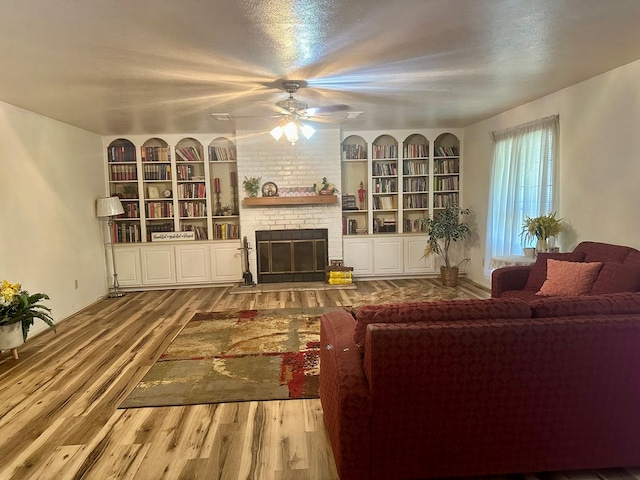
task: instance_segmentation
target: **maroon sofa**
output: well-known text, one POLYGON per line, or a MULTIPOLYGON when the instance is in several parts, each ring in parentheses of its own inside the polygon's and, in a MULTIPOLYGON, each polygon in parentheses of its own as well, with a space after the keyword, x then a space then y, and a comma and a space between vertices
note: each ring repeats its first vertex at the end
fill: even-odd
POLYGON ((535 264, 528 266, 521 266, 505 267, 497 269, 492 272, 492 298, 517 298, 528 301, 538 298, 536 295, 545 280, 547 271, 546 264, 548 258, 574 262, 602 262, 602 266, 589 294, 595 295, 628 291, 640 291, 640 251, 630 247, 597 242, 586 241, 577 245, 573 252, 552 254, 539 254, 535 264))
POLYGON ((320 398, 338 472, 342 480, 432 478, 584 469, 640 465, 640 293, 616 293, 583 297, 543 298, 528 302, 509 298, 432 302, 362 307, 353 315, 345 311, 326 313, 321 319, 321 357, 320 398))

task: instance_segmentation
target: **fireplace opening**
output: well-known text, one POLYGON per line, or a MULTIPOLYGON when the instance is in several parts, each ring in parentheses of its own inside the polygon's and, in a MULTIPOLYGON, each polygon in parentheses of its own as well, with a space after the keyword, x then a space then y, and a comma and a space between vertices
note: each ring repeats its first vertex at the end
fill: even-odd
POLYGON ((256 231, 258 283, 295 282, 323 281, 325 277, 325 268, 328 262, 328 229, 301 229, 299 230, 282 230, 256 231))

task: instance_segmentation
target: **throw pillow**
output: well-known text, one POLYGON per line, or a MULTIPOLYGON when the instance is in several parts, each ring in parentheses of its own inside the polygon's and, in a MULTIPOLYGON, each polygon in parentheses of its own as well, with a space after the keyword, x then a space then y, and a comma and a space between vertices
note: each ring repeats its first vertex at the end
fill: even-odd
POLYGON ((537 294, 543 296, 573 296, 584 295, 590 292, 600 270, 602 266, 602 262, 571 262, 547 259, 547 277, 537 294))
POLYGON ((572 252, 568 253, 539 253, 536 261, 531 268, 525 289, 535 292, 539 291, 545 280, 547 275, 547 260, 550 259, 560 260, 574 262, 581 262, 584 257, 584 252, 572 252))
POLYGON ((634 292, 640 290, 640 265, 629 265, 616 262, 605 262, 592 288, 590 294, 595 295, 622 292, 634 292))

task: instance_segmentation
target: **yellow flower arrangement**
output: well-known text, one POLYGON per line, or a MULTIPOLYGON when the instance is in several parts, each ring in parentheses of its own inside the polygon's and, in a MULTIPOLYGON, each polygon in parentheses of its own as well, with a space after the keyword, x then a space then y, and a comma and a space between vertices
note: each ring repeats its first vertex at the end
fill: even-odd
POLYGON ((42 293, 30 294, 22 288, 20 283, 11 283, 4 279, 0 288, 0 325, 8 325, 16 323, 22 323, 23 337, 26 340, 28 332, 34 321, 37 318, 45 322, 49 327, 55 331, 55 326, 50 309, 39 302, 49 299, 48 295, 42 293))

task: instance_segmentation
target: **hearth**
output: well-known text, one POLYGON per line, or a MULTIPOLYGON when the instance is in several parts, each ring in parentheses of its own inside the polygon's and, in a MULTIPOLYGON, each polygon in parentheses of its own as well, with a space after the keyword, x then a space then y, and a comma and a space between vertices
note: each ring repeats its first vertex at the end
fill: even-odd
POLYGON ((328 262, 328 229, 300 229, 298 230, 280 230, 256 231, 257 259, 257 275, 258 283, 323 281, 325 276, 325 268, 328 262))

